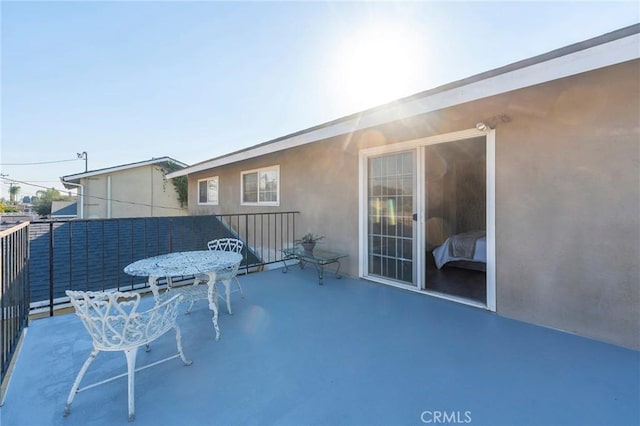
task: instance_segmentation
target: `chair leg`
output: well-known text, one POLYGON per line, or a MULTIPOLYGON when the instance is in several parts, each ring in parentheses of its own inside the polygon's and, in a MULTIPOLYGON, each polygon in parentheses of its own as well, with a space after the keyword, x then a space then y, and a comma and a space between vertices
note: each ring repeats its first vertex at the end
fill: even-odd
POLYGON ((128 421, 133 421, 135 417, 135 399, 135 368, 137 352, 137 347, 124 351, 127 360, 128 376, 128 421))
POLYGON ((242 298, 244 298, 244 295, 243 290, 241 286, 239 281, 235 275, 233 278, 235 281, 238 287, 242 298))
POLYGON ((227 279, 221 281, 225 288, 225 296, 228 313, 231 315, 232 314, 230 298, 231 288, 230 290, 231 284, 231 279, 227 279))
POLYGON ((76 395, 81 381, 83 377, 90 365, 96 357, 99 351, 94 348, 87 359, 84 363, 79 372, 73 384, 70 392, 68 396, 66 404, 64 409, 63 416, 67 417, 70 413, 71 405, 75 396, 76 395))
POLYGON ((194 305, 195 301, 195 300, 192 296, 190 302, 190 303, 186 311, 185 310, 185 314, 190 314, 194 305))
POLYGON ((184 364, 188 366, 192 364, 192 360, 187 360, 183 352, 183 350, 181 340, 181 334, 180 329, 177 324, 174 327, 176 334, 176 338, 178 353, 184 364))

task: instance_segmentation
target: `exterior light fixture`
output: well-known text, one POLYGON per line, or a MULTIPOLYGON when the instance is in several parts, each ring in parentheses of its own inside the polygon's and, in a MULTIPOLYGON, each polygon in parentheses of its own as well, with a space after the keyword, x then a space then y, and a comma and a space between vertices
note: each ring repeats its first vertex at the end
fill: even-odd
POLYGON ((476 127, 477 130, 482 131, 486 131, 488 127, 487 126, 486 124, 482 122, 478 122, 475 127, 476 127))

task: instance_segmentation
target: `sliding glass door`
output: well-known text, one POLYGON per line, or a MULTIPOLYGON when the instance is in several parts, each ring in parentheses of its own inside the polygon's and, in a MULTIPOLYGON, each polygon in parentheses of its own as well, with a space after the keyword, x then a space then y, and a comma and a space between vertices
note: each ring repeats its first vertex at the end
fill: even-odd
POLYGON ((408 151, 370 157, 367 161, 367 200, 368 206, 367 223, 368 275, 380 277, 402 283, 414 285, 414 227, 413 214, 415 210, 414 202, 415 172, 415 151, 408 151))
POLYGON ((360 276, 371 280, 412 290, 422 291, 441 297, 495 310, 495 131, 481 132, 473 129, 364 150, 360 154, 361 189, 360 196, 360 246, 363 254, 360 258, 360 276))

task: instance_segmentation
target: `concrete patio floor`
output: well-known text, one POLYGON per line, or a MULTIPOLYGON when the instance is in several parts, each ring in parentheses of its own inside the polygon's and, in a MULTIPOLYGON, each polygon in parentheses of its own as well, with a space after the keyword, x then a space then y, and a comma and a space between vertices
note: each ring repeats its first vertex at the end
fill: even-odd
MULTIPOLYGON (((229 316, 221 303, 221 339, 215 342, 207 304, 199 301, 191 314, 179 316, 185 353, 194 363, 187 367, 176 359, 136 373, 136 425, 415 425, 426 424, 521 425, 640 425, 640 352, 504 318, 482 310, 357 279, 326 277, 324 286, 318 286, 315 270, 295 268, 285 275, 275 270, 240 277, 246 297, 233 293, 234 314, 229 316)), ((86 425, 128 425, 126 378, 77 394, 69 417, 61 414, 72 382, 91 349, 91 341, 76 315, 71 314, 31 321, 11 378, 0 414, 1 426, 86 425)), ((127 371, 123 353, 100 353, 84 378, 84 385, 127 371)), ((170 332, 154 344, 150 352, 139 351, 138 366, 169 356, 175 352, 175 336, 170 332)), ((145 296, 144 303, 150 306, 153 298, 145 296)))

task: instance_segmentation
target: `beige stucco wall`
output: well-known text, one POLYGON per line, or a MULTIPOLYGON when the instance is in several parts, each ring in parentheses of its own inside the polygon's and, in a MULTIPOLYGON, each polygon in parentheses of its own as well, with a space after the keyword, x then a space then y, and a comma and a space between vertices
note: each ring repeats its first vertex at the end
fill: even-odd
POLYGON ((524 97, 508 96, 505 101, 511 111, 523 111, 497 135, 497 212, 497 261, 498 307, 501 314, 640 349, 640 72, 639 61, 631 63, 582 75, 526 91, 524 97))
POLYGON ((310 231, 327 236, 326 247, 346 249, 351 254, 343 270, 354 277, 358 275, 358 152, 364 148, 473 128, 476 122, 505 114, 511 121, 498 123, 496 130, 496 226, 497 312, 502 315, 587 336, 640 350, 640 61, 634 61, 465 104, 406 120, 237 163, 189 177, 189 209, 191 214, 234 213, 276 211, 300 211, 297 227, 300 234, 310 231), (281 203, 279 207, 240 207, 240 171, 279 164, 281 177, 281 203), (220 206, 197 206, 197 179, 220 176, 220 206))
POLYGON ((187 207, 181 208, 172 181, 164 181, 164 176, 160 168, 155 165, 148 165, 80 179, 84 187, 84 218, 88 219, 101 218, 108 218, 108 178, 111 178, 111 218, 167 216, 179 216, 188 214, 187 207))

